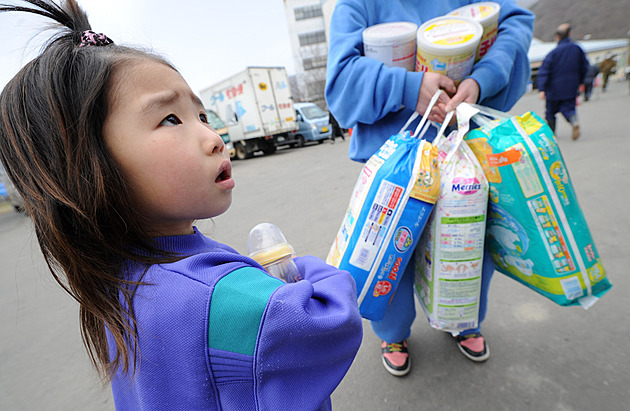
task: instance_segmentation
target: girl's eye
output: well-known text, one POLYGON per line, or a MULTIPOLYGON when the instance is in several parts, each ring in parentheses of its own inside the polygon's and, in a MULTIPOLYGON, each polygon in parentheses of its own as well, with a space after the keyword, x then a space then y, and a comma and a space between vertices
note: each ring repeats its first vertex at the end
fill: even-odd
POLYGON ((200 113, 199 116, 200 120, 204 123, 208 124, 208 119, 206 114, 204 113, 200 113))
POLYGON ((176 116, 174 114, 170 114, 161 121, 160 126, 170 126, 182 124, 181 120, 176 116))

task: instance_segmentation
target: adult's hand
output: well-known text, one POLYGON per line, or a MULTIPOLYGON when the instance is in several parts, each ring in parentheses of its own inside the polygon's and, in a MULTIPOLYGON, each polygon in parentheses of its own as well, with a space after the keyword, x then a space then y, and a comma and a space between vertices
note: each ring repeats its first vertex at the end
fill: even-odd
POLYGON ((461 82, 458 86, 455 94, 444 108, 445 112, 449 112, 455 110, 458 105, 463 102, 474 104, 479 100, 480 89, 478 84, 475 80, 471 78, 467 78, 461 82))
POLYGON ((544 91, 540 91, 539 94, 539 96, 540 100, 544 100, 546 99, 546 95, 544 91))
POLYGON ((424 73, 416 107, 416 111, 421 114, 425 112, 431 99, 438 89, 442 89, 448 93, 441 93, 436 104, 434 106, 428 116, 428 120, 442 123, 447 112, 443 109, 450 100, 449 94, 454 94, 457 90, 453 81, 449 78, 441 74, 429 72, 424 73))

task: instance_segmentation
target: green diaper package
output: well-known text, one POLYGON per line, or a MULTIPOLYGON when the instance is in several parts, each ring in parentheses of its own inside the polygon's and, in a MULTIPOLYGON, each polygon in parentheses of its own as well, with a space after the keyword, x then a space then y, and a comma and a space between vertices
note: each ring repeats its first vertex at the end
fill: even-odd
POLYGON ((486 246, 490 252, 498 270, 563 306, 581 304, 585 309, 594 304, 611 286, 581 210, 566 167, 552 131, 544 121, 532 111, 520 116, 512 116, 489 122, 478 116, 474 119, 483 124, 481 128, 470 131, 465 139, 479 160, 490 183, 490 206, 488 212, 486 246))

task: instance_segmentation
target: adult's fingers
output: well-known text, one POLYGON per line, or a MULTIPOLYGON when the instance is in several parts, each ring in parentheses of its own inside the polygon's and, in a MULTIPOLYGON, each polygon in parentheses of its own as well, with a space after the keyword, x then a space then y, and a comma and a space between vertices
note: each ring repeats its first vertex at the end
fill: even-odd
POLYGON ((439 88, 440 88, 446 91, 451 95, 455 94, 457 90, 456 86, 453 80, 443 75, 439 77, 439 88))

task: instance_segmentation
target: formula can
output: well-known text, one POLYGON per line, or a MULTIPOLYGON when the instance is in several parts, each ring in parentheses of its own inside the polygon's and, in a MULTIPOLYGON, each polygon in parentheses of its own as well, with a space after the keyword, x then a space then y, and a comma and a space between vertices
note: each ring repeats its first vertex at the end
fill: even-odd
POLYGON ((404 68, 408 71, 414 71, 414 66, 416 50, 416 34, 418 26, 410 22, 393 22, 391 23, 384 23, 368 27, 362 33, 364 48, 364 55, 378 60, 391 67, 400 67, 404 68))
POLYGON ((457 84, 464 78, 471 73, 478 47, 483 33, 483 29, 480 23, 465 17, 445 16, 429 20, 420 26, 417 32, 417 38, 416 71, 441 73, 450 78, 457 84))
POLYGON ((479 45, 476 54, 475 62, 482 58, 487 52, 497 38, 498 30, 498 24, 500 9, 500 5, 495 2, 480 2, 458 8, 447 14, 449 16, 460 16, 467 17, 479 22, 483 28, 483 34, 479 45))

